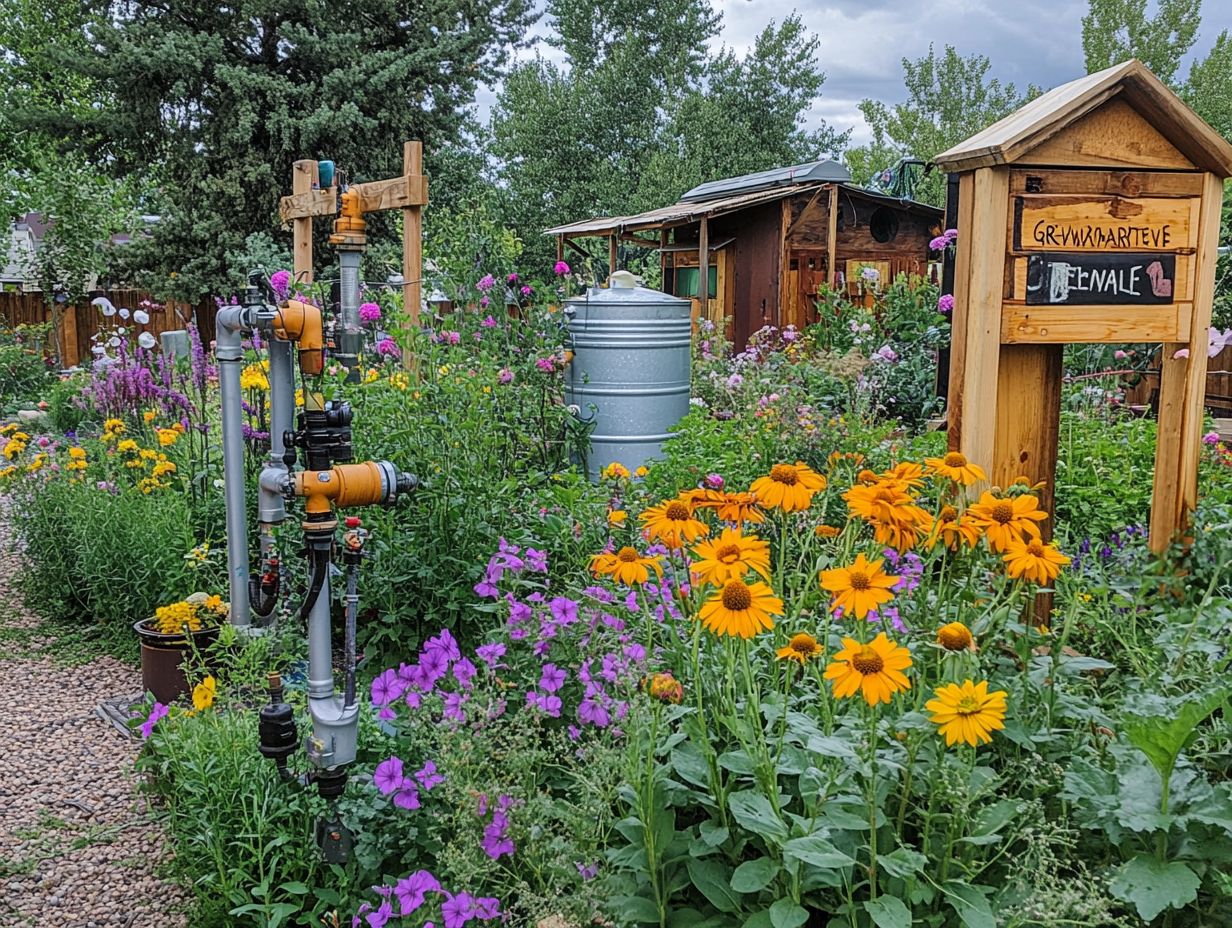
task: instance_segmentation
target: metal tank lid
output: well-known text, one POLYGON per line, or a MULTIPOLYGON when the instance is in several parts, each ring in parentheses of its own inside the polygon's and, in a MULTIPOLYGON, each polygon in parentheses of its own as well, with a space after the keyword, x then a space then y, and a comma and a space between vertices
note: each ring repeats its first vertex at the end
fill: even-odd
POLYGON ((638 285, 638 278, 631 272, 622 269, 610 275, 608 288, 592 288, 585 294, 567 299, 565 304, 614 306, 627 305, 654 305, 659 306, 676 304, 690 306, 692 301, 638 285))

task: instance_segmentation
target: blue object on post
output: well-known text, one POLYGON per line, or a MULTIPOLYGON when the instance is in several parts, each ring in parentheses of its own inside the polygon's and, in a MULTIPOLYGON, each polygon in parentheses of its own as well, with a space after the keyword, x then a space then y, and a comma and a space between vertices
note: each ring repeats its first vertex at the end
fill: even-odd
POLYGON ((327 188, 333 186, 335 175, 335 163, 331 160, 326 160, 322 161, 318 161, 318 169, 319 181, 321 188, 327 188))

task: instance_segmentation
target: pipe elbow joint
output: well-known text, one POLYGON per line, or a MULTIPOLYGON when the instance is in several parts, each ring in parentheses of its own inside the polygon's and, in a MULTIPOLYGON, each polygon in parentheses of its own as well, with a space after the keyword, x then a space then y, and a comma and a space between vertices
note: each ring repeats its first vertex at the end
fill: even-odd
POLYGON ((280 306, 273 328, 275 336, 297 344, 301 370, 306 374, 315 376, 323 371, 324 333, 322 314, 320 308, 299 300, 289 300, 280 306))

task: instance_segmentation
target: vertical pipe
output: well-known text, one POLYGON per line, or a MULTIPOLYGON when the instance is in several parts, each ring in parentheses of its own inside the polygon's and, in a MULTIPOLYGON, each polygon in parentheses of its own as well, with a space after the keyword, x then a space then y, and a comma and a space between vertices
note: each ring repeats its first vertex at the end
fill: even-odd
POLYGON ((330 615, 331 596, 328 552, 312 550, 313 570, 322 572, 322 581, 319 595, 312 607, 308 619, 309 666, 308 671, 308 696, 316 698, 331 698, 334 694, 334 683, 332 661, 330 615))
POLYGON ((355 382, 359 380, 358 359, 362 332, 358 312, 360 293, 360 267, 361 251, 357 249, 340 249, 339 254, 339 266, 340 272, 338 330, 336 334, 339 350, 336 357, 349 370, 348 381, 355 382))
POLYGON ((359 563, 348 564, 345 606, 345 649, 346 671, 343 707, 351 706, 355 703, 356 687, 356 642, 358 599, 357 587, 358 583, 359 563))
POLYGON ((283 433, 293 428, 294 412, 294 371, 292 361, 292 344, 288 341, 270 337, 268 344, 270 367, 270 462, 281 465, 284 452, 283 433))
POLYGON ((251 623, 249 596, 249 564, 242 425, 242 393, 240 385, 240 368, 243 362, 242 335, 246 316, 243 307, 226 307, 217 315, 216 356, 219 366, 227 540, 228 575, 230 599, 230 618, 233 625, 246 629, 251 623))

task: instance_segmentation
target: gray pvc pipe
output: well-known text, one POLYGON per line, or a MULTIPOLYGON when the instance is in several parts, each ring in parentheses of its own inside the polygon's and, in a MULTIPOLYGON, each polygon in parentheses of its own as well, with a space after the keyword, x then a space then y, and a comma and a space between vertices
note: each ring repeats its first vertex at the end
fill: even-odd
POLYGON ((244 464, 243 457, 241 367, 243 363, 242 337, 248 326, 249 310, 240 306, 228 306, 219 311, 216 322, 216 342, 215 355, 219 365, 227 540, 227 555, 231 624, 241 628, 250 627, 248 534, 246 520, 244 464))

